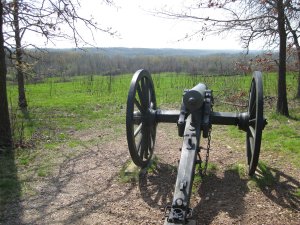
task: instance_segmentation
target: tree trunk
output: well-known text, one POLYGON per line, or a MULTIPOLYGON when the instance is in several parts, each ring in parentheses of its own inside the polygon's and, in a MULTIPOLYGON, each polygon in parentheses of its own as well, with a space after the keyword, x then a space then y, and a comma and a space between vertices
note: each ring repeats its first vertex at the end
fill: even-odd
POLYGON ((298 84, 296 98, 300 98, 300 45, 298 39, 297 32, 296 32, 297 30, 292 29, 290 22, 288 18, 286 18, 286 23, 288 28, 292 35, 295 47, 296 47, 296 51, 298 63, 298 84))
POLYGON ((3 34, 3 4, 1 0, 0 3, 0 116, 0 151, 5 148, 11 148, 12 146, 12 139, 9 115, 7 96, 6 81, 6 77, 7 71, 5 59, 4 41, 3 34))
POLYGON ((298 41, 296 44, 295 42, 297 54, 298 60, 298 84, 296 98, 300 98, 300 46, 298 41))
POLYGON ((278 81, 278 95, 277 106, 276 111, 280 114, 287 116, 289 116, 286 87, 286 48, 287 38, 285 26, 285 18, 283 0, 280 0, 277 2, 278 6, 278 28, 280 41, 279 52, 279 60, 278 81))
POLYGON ((22 59, 23 55, 21 41, 21 37, 19 23, 19 4, 18 0, 14 0, 14 7, 13 12, 14 22, 14 26, 15 30, 14 31, 15 35, 16 51, 16 68, 17 72, 18 88, 19 97, 18 102, 20 108, 26 110, 27 108, 27 102, 25 92, 24 82, 23 61, 22 59))

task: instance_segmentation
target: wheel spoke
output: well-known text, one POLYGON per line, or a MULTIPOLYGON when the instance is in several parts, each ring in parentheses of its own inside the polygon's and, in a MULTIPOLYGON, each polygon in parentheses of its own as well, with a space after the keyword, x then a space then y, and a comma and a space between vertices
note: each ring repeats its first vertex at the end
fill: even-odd
POLYGON ((141 146, 141 151, 139 152, 139 156, 143 161, 144 157, 145 151, 147 149, 147 145, 146 141, 147 142, 145 132, 142 133, 141 146))
POLYGON ((141 113, 143 111, 142 107, 136 98, 134 100, 134 104, 135 104, 141 113))
POLYGON ((140 123, 140 124, 134 132, 134 137, 135 137, 139 134, 141 133, 142 123, 140 123))
POLYGON ((251 87, 250 99, 248 100, 250 101, 249 104, 249 114, 250 118, 254 118, 251 116, 256 115, 252 113, 256 111, 256 103, 255 105, 256 101, 256 91, 254 85, 251 87))
POLYGON ((147 107, 150 108, 151 100, 151 89, 150 84, 148 79, 146 79, 147 94, 147 107))
POLYGON ((148 159, 149 157, 149 144, 150 146, 149 139, 150 135, 149 130, 149 128, 145 128, 147 135, 145 135, 145 148, 144 155, 145 159, 148 159))
POLYGON ((140 134, 137 140, 136 144, 136 148, 138 155, 141 150, 142 139, 142 135, 140 134))
POLYGON ((142 88, 143 98, 144 96, 143 100, 145 101, 143 101, 145 109, 149 108, 149 91, 148 80, 145 78, 141 80, 142 84, 142 88))
POLYGON ((155 135, 156 135, 155 129, 155 125, 154 125, 150 127, 150 131, 151 143, 150 141, 151 145, 151 148, 155 147, 154 146, 155 135))
POLYGON ((253 156, 254 148, 254 138, 250 137, 249 138, 250 146, 251 154, 251 158, 253 156))
POLYGON ((250 133, 253 138, 255 138, 255 133, 256 133, 254 128, 251 126, 249 126, 250 133))
POLYGON ((152 109, 154 108, 154 103, 150 100, 149 108, 152 109))
POLYGON ((140 101, 141 104, 140 105, 142 109, 143 112, 146 112, 147 108, 147 105, 145 103, 146 99, 145 101, 146 96, 144 92, 144 79, 142 78, 140 82, 142 84, 138 84, 137 90, 138 92, 138 94, 140 101))
POLYGON ((144 108, 145 108, 145 104, 146 106, 145 101, 145 87, 143 86, 145 86, 144 82, 144 78, 143 77, 140 81, 141 85, 141 97, 142 95, 141 103, 143 107, 144 108))
POLYGON ((148 108, 152 107, 151 106, 151 93, 149 88, 148 93, 148 100, 147 105, 148 103, 148 108))
POLYGON ((141 101, 139 101, 142 105, 143 95, 143 94, 140 86, 138 82, 137 84, 137 88, 136 88, 138 96, 139 96, 139 100, 141 101))
POLYGON ((255 116, 256 109, 256 105, 255 103, 254 105, 255 101, 251 107, 250 112, 249 116, 250 114, 250 118, 254 118, 252 117, 255 116))
POLYGON ((251 119, 249 120, 249 124, 250 126, 254 126, 256 122, 256 118, 251 119))
MULTIPOLYGON (((152 140, 151 135, 152 134, 148 135, 148 142, 147 155, 144 157, 148 159, 149 157, 150 155, 151 157, 152 149, 152 143, 151 138, 152 140)), ((150 130, 149 131, 150 133, 150 130)))

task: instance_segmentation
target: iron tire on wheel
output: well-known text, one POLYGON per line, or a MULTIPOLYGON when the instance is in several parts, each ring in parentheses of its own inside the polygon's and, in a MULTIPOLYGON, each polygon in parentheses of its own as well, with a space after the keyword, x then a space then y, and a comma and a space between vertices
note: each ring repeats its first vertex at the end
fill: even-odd
POLYGON ((253 77, 251 84, 249 96, 248 109, 249 125, 246 136, 247 159, 248 163, 248 172, 249 176, 253 176, 257 167, 259 158, 261 144, 262 132, 264 126, 263 107, 263 94, 262 73, 255 71, 253 77))
POLYGON ((142 167, 146 167, 153 155, 156 134, 156 130, 157 124, 155 120, 156 101, 154 87, 153 82, 151 76, 148 71, 144 70, 138 70, 134 75, 131 82, 127 102, 126 121, 126 125, 127 141, 130 154, 133 161, 137 166, 142 167))

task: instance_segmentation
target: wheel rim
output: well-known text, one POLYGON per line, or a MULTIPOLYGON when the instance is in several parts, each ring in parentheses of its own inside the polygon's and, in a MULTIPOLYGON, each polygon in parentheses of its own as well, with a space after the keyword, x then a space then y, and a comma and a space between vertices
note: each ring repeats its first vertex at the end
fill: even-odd
POLYGON ((263 93, 262 76, 260 72, 254 72, 253 77, 251 84, 249 96, 248 109, 249 125, 246 136, 247 158, 249 168, 248 173, 251 177, 254 174, 258 163, 260 150, 262 133, 264 121, 263 116, 263 93))
POLYGON ((131 157, 133 161, 137 166, 144 167, 148 164, 153 154, 155 142, 157 124, 155 120, 156 101, 154 87, 152 79, 148 71, 144 70, 138 70, 134 75, 132 79, 128 95, 127 103, 126 120, 126 126, 127 138, 128 146, 131 157))

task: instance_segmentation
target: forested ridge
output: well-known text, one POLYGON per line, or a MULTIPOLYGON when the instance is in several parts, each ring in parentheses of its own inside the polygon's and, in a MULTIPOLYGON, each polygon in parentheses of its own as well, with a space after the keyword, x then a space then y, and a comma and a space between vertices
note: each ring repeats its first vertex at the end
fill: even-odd
MULTIPOLYGON (((152 73, 170 72, 181 73, 187 73, 193 75, 230 75, 246 73, 256 69, 261 70, 265 70, 268 66, 268 70, 274 69, 274 58, 276 54, 265 54, 261 51, 253 51, 246 55, 236 50, 205 50, 155 49, 133 48, 89 48, 85 49, 47 49, 40 51, 27 50, 26 59, 27 63, 27 81, 32 82, 42 81, 45 77, 61 77, 66 78, 71 76, 84 75, 115 75, 127 73, 132 73, 141 68, 147 69, 152 73)), ((14 80, 13 70, 11 69, 9 74, 9 80, 14 80)), ((289 61, 293 64, 293 58, 289 61)))

